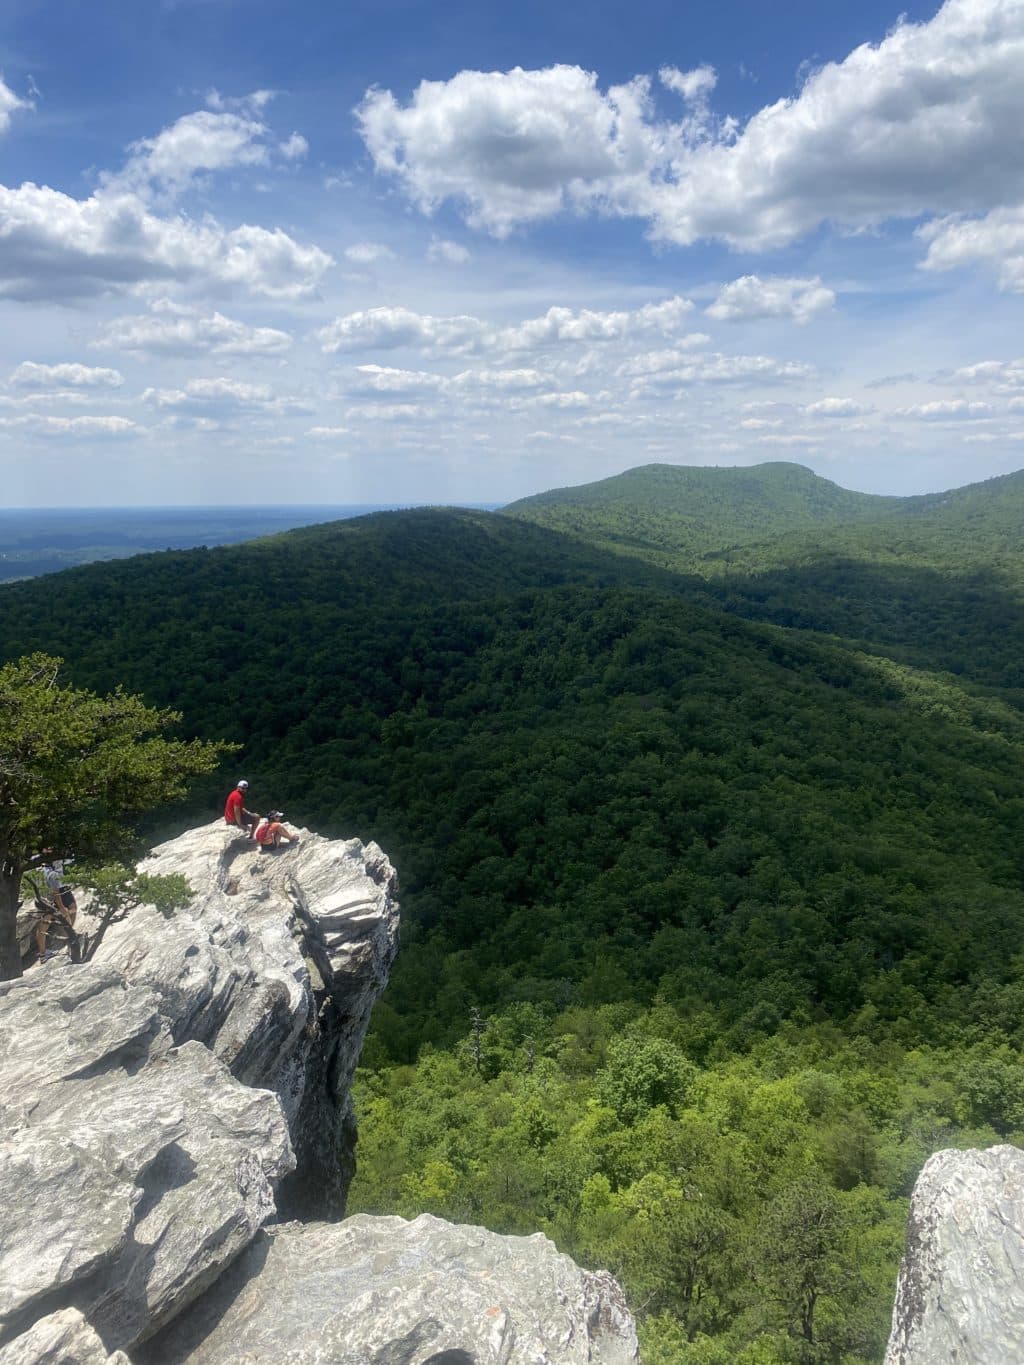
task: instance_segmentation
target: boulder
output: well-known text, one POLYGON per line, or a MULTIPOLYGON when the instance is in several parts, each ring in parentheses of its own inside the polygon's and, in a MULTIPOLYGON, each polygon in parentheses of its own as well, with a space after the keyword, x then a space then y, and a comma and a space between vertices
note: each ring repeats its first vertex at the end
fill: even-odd
POLYGON ((1024 1359, 1024 1152, 1006 1145, 983 1151, 948 1150, 933 1155, 924 1166, 913 1193, 905 1253, 899 1277, 886 1365, 934 1365, 938 1362, 962 1362, 966 1365, 1004 1365, 1024 1359))
POLYGON ((455 1226, 424 1213, 410 1223, 398 1217, 356 1216, 337 1224, 288 1224, 265 1231, 206 1295, 135 1358, 142 1365, 225 1365, 242 1360, 288 1361, 288 1365, 422 1365, 631 1365, 639 1359, 635 1328, 618 1285, 608 1273, 586 1273, 541 1234, 525 1237, 500 1236, 477 1227, 455 1226))
POLYGON ((58 1309, 76 1308, 109 1348, 132 1346, 205 1290, 275 1211, 273 1186, 294 1164, 286 1123, 275 1094, 241 1085, 205 1047, 192 1041, 175 1047, 155 993, 143 986, 128 986, 114 969, 97 963, 75 966, 54 961, 19 980, 0 984, 0 1344, 6 1344, 58 1309))

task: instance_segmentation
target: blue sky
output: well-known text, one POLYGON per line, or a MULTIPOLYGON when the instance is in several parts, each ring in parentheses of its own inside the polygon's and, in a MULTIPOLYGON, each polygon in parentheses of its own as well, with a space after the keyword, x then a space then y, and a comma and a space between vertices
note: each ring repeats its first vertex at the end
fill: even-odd
POLYGON ((279 2, 259 0, 107 0, 101 5, 8 0, 0 17, 0 471, 8 505, 499 501, 652 462, 730 466, 793 459, 848 487, 901 494, 958 486, 1024 466, 1024 80, 1024 0, 969 0, 903 5, 722 0, 714 6, 647 0, 576 7, 279 2))

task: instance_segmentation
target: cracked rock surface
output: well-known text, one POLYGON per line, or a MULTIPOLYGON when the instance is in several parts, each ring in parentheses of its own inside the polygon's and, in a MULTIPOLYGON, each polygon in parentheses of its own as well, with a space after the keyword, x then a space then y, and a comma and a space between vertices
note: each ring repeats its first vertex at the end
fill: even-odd
POLYGON ((0 1344, 5 1345, 54 1310, 77 1308, 108 1348, 131 1346, 200 1294, 247 1244, 274 1210, 273 1184, 294 1165, 285 1118, 273 1093, 241 1086, 199 1042, 174 1046, 153 991, 128 987, 116 971, 96 963, 75 967, 54 963, 38 973, 0 987, 0 1344))
POLYGON ((196 1306, 158 1339, 140 1359, 146 1365, 220 1365, 239 1360, 286 1362, 290 1365, 420 1365, 441 1360, 464 1365, 630 1365, 638 1360, 635 1329, 618 1285, 609 1274, 585 1272, 541 1234, 525 1237, 500 1236, 477 1227, 457 1226, 425 1214, 410 1222, 396 1217, 355 1216, 339 1224, 287 1224, 261 1234, 238 1262, 196 1306))
POLYGON ((940 1362, 961 1362, 965 1365, 1006 1365, 1024 1359, 1024 1152, 1005 1144, 982 1151, 946 1150, 929 1158, 914 1188, 908 1227, 907 1246, 900 1273, 885 1365, 936 1365, 940 1362))
POLYGON ((386 985, 398 946, 399 918, 397 874, 378 846, 354 840, 331 840, 302 829, 300 846, 266 854, 217 820, 157 847, 139 868, 147 873, 184 875, 196 893, 190 907, 168 918, 144 906, 110 929, 95 960, 115 966, 128 982, 146 984, 160 996, 160 1008, 175 1040, 194 1039, 209 1048, 242 1083, 272 1089, 285 1109, 298 1167, 282 1189, 278 1204, 294 1216, 340 1217, 353 1170, 354 1123, 349 1090, 375 1002, 386 985))

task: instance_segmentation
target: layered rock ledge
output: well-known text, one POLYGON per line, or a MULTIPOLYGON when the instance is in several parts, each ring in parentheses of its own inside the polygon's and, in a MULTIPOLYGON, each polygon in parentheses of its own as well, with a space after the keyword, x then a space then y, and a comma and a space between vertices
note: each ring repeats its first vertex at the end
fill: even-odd
POLYGON ((217 822, 164 844, 141 866, 148 872, 184 874, 195 892, 189 907, 168 916, 144 905, 110 928, 93 962, 78 966, 53 958, 16 982, 0 983, 0 1365, 87 1365, 252 1359, 349 1365, 508 1365, 529 1361, 626 1365, 637 1358, 635 1329, 611 1277, 584 1273, 543 1238, 508 1238, 426 1217, 278 1223, 279 1217, 340 1217, 351 1172, 354 1133, 349 1088, 374 1002, 386 983, 398 938, 397 879, 379 847, 303 833, 300 847, 263 855, 217 822))

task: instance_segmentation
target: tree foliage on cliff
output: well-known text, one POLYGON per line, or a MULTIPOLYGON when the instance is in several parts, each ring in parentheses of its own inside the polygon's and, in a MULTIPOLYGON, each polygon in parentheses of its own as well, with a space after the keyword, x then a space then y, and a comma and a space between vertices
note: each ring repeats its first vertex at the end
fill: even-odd
POLYGON ((75 688, 60 680, 61 659, 38 652, 0 668, 0 980, 20 975, 21 967, 16 932, 18 895, 23 871, 44 848, 57 857, 98 854, 124 845, 124 819, 185 794, 189 778, 215 768, 225 750, 222 744, 167 738, 161 733, 180 721, 178 713, 150 708, 140 698, 118 690, 104 697, 75 688))

